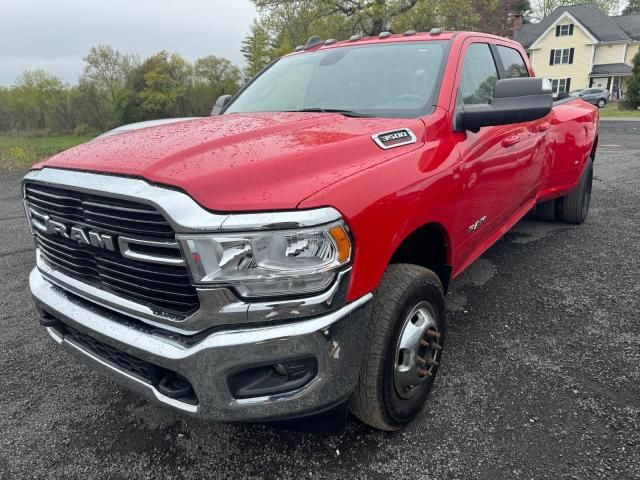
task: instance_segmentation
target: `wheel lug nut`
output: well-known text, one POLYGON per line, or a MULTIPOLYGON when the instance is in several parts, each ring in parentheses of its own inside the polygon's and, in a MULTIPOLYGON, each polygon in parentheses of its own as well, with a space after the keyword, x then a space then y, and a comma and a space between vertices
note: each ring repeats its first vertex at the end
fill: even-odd
POLYGON ((427 362, 430 366, 437 366, 440 364, 437 361, 431 358, 429 358, 428 357, 427 362))
POLYGON ((440 338, 441 336, 442 335, 438 332, 433 330, 427 330, 426 335, 427 337, 434 338, 440 338))
POLYGON ((432 375, 430 371, 426 369, 418 369, 417 373, 419 377, 423 377, 430 376, 432 375))
POLYGON ((438 350, 442 350, 442 346, 434 342, 431 342, 430 347, 431 349, 438 350))
POLYGON ((425 347, 427 347, 431 344, 425 340, 421 340, 420 342, 420 346, 425 347))
POLYGON ((416 363, 421 366, 425 365, 427 362, 428 361, 424 358, 420 356, 417 356, 416 359, 416 363))

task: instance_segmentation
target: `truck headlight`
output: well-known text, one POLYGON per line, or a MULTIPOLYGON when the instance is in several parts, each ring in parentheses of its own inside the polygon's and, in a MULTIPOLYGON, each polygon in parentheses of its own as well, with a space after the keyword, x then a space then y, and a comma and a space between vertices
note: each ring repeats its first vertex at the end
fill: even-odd
POLYGON ((332 283, 338 270, 351 260, 352 244, 345 226, 342 221, 324 226, 294 230, 269 231, 246 233, 177 235, 196 284, 231 285, 242 297, 265 297, 297 295, 321 291, 332 283))

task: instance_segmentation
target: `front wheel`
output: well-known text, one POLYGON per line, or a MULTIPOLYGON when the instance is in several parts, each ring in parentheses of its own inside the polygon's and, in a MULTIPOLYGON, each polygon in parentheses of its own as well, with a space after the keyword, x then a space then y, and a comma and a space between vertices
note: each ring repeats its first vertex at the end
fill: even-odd
POLYGON ((367 343, 360 371, 358 384, 350 399, 349 404, 352 413, 364 422, 378 429, 391 431, 400 429, 411 421, 420 411, 433 385, 441 359, 444 342, 445 324, 444 291, 438 276, 433 272, 420 266, 408 264, 393 264, 388 267, 379 288, 375 292, 366 334, 367 343))
POLYGON ((606 104, 606 100, 604 99, 599 99, 597 103, 597 105, 599 108, 603 108, 606 104))

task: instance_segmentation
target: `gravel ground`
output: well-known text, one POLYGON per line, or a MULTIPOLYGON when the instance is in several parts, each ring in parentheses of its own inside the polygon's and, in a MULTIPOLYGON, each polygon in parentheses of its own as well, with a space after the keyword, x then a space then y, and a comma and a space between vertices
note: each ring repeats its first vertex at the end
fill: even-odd
POLYGON ((27 292, 27 275, 34 262, 32 242, 25 226, 18 190, 21 173, 0 174, 0 325, 0 479, 255 478, 355 478, 372 479, 405 478, 640 479, 640 290, 638 286, 640 230, 640 123, 603 122, 591 211, 588 221, 580 227, 524 219, 453 284, 448 296, 449 332, 443 366, 429 401, 420 417, 402 433, 378 433, 353 420, 338 434, 301 433, 260 425, 228 425, 192 420, 142 400, 111 383, 56 347, 38 323, 27 292))

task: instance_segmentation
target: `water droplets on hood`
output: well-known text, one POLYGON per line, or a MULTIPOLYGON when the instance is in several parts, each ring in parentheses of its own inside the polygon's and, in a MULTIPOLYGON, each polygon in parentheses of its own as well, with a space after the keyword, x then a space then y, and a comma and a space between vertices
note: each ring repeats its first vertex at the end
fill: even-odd
MULTIPOLYGON (((371 134, 390 128, 389 119, 368 119, 350 118, 335 114, 301 113, 254 114, 225 115, 183 121, 176 123, 146 128, 89 142, 54 157, 48 164, 66 168, 74 168, 143 177, 151 181, 175 186, 186 191, 205 207, 218 211, 263 209, 266 201, 271 209, 293 208, 308 195, 370 166, 411 150, 420 144, 384 151, 379 149, 371 139, 371 134)), ((421 138, 422 121, 401 119, 402 126, 412 129, 421 138)))

